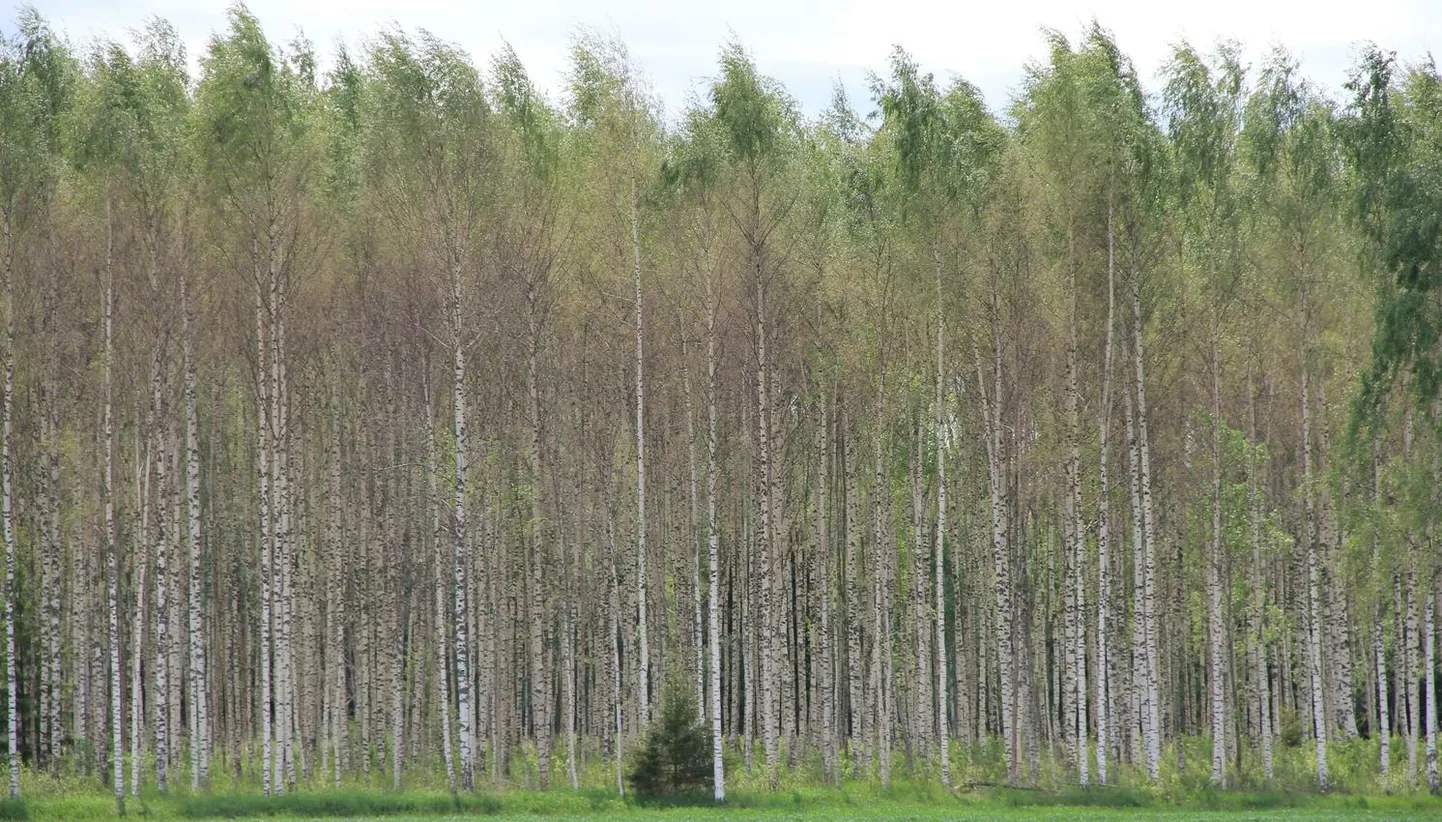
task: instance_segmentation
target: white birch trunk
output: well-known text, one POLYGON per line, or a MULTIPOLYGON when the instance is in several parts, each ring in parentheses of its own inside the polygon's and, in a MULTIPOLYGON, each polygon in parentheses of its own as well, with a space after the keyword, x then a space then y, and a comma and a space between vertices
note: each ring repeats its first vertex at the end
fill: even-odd
POLYGON ((933 246, 934 265, 936 272, 937 319, 935 413, 936 432, 937 510, 933 557, 934 603, 934 689, 936 730, 939 749, 940 776, 943 787, 950 788, 950 731, 947 713, 947 659, 945 635, 944 561, 945 541, 948 530, 947 515, 947 485, 946 452, 948 445, 949 416, 947 411, 945 387, 946 362, 945 353, 945 314, 940 259, 933 246))
POLYGON ((190 709, 188 713, 190 741, 191 791, 198 790, 206 776, 208 762, 207 727, 208 712, 205 668, 206 658, 201 619, 201 515, 199 482, 200 462, 193 332, 193 307, 189 296, 188 275, 183 273, 180 286, 182 307, 186 443, 187 536, 189 560, 189 599, 188 608, 190 709))
POLYGON ((259 549, 261 567, 260 672, 261 685, 260 702, 262 757, 261 766, 263 795, 272 795, 273 735, 274 720, 272 694, 272 546, 273 528, 271 507, 271 467, 270 409, 268 401, 269 367, 268 363, 269 343, 265 328, 265 304, 258 284, 256 293, 257 379, 257 442, 259 493, 259 518, 260 522, 259 549))
POLYGON ((1109 452, 1112 412, 1112 359, 1114 336, 1115 278, 1114 234, 1112 218, 1112 204, 1109 193, 1107 220, 1107 314, 1103 360, 1103 382, 1099 429, 1097 560, 1097 631, 1095 700, 1097 737, 1096 748, 1097 781, 1104 786, 1108 781, 1108 759, 1110 752, 1112 715, 1108 710, 1113 688, 1109 675, 1111 655, 1109 622, 1111 607, 1109 452))
POLYGON ((647 518, 646 513, 646 483, 644 386, 644 322, 641 253, 634 178, 631 183, 630 208, 629 212, 634 269, 635 375, 635 423, 637 510, 636 533, 636 576, 638 653, 637 652, 640 726, 643 730, 649 723, 650 684, 649 679, 650 657, 647 612, 647 583, 648 579, 646 545, 647 518))
POLYGON ((1089 698, 1086 671, 1085 590, 1084 580, 1085 552, 1085 527, 1082 514, 1081 479, 1080 411, 1079 406, 1076 297, 1076 272, 1073 264, 1070 275, 1069 321, 1068 325, 1066 410, 1068 422, 1068 450, 1066 468, 1068 486, 1064 509, 1070 521, 1064 530, 1070 541, 1067 549, 1070 578, 1068 582, 1072 590, 1069 607, 1072 635, 1068 657, 1072 663, 1072 732, 1075 742, 1079 785, 1084 788, 1090 786, 1087 707, 1089 698))
POLYGON ((160 356, 158 350, 152 356, 152 432, 156 439, 155 471, 157 492, 154 541, 155 549, 155 666, 154 675, 156 708, 153 715, 154 721, 157 788, 162 795, 168 788, 168 769, 170 756, 169 719, 169 660, 167 540, 165 501, 169 499, 170 482, 168 449, 166 440, 160 356))
POLYGON ((1136 398, 1137 449, 1139 462, 1142 527, 1143 583, 1143 617, 1146 667, 1145 678, 1147 721, 1143 726, 1149 776, 1154 783, 1160 778, 1161 735, 1159 680, 1159 648, 1156 611, 1155 556, 1156 527, 1153 513, 1147 413, 1145 391, 1142 315, 1139 284, 1134 281, 1132 287, 1133 339, 1136 398))
POLYGON ((7 209, 4 221, 6 248, 3 289, 4 311, 4 380, 2 405, 3 427, 0 434, 0 485, 0 520, 4 530, 6 575, 4 616, 5 624, 7 692, 7 727, 10 800, 18 800, 20 793, 19 777, 20 773, 18 695, 15 631, 16 565, 16 543, 13 490, 13 404, 15 387, 14 376, 15 367, 13 238, 10 213, 7 209))
MULTIPOLYGON (((981 362, 973 339, 973 355, 986 432, 986 450, 988 463, 993 575, 995 606, 993 626, 997 648, 1000 689, 1000 714, 1009 785, 1015 785, 1019 777, 1019 765, 1014 698, 1013 610, 1011 597, 1010 558, 1007 534, 1008 519, 1002 473, 1000 421, 1001 357, 999 319, 993 317, 994 366, 992 400, 988 399, 981 362)), ((999 308, 993 294, 993 313, 999 308)))
POLYGON ((710 689, 709 700, 712 737, 713 795, 717 803, 725 802, 725 778, 723 760, 721 693, 721 669, 719 548, 720 542, 717 496, 718 468, 717 464, 718 436, 716 324, 717 310, 717 296, 713 269, 708 255, 705 265, 707 371, 706 382, 707 418, 707 465, 706 472, 707 500, 708 606, 708 640, 710 661, 709 672, 710 689))
POLYGON ((1436 647, 1435 622, 1436 618, 1436 587, 1435 577, 1429 582, 1424 607, 1422 640, 1424 645, 1426 724, 1426 753, 1427 781, 1430 792, 1435 795, 1442 789, 1442 783, 1439 779, 1438 747, 1437 670, 1435 651, 1436 647))
MULTIPOLYGON (((432 511, 433 570, 432 574, 434 619, 436 627, 434 660, 438 716, 441 732, 442 751, 448 790, 454 798, 457 793, 456 769, 454 759, 449 681, 448 617, 446 607, 446 565, 442 537, 442 510, 444 505, 439 492, 434 412, 428 380, 426 381, 425 410, 427 422, 427 489, 432 511)), ((338 454, 332 464, 338 486, 338 454)), ((340 773, 338 769, 336 775, 338 788, 340 773)))
POLYGON ((471 564, 466 515, 467 457, 466 449, 465 360, 461 323, 461 262, 458 255, 452 262, 451 302, 450 311, 453 351, 452 403, 455 448, 454 509, 453 523, 455 600, 456 666, 461 781, 464 791, 474 791, 474 768, 472 724, 473 711, 469 634, 470 616, 467 598, 467 575, 471 564))
POLYGON ((1260 741, 1264 779, 1269 782, 1273 779, 1273 747, 1270 682, 1267 646, 1265 636, 1265 584, 1266 578, 1261 551, 1261 504, 1257 478, 1257 442, 1255 397, 1252 387, 1251 371, 1248 367, 1249 439, 1248 479, 1250 534, 1253 576, 1252 627, 1254 635, 1252 640, 1256 649, 1254 677, 1257 683, 1260 718, 1260 741))
MULTIPOLYGON (((109 203, 107 199, 107 231, 103 325, 104 347, 104 398, 103 423, 105 442, 104 504, 105 510, 105 547, 107 558, 108 625, 112 777, 117 813, 123 816, 125 811, 124 756, 122 729, 121 651, 119 625, 119 613, 121 596, 115 501, 113 391, 114 351, 113 318, 114 311, 113 232, 110 220, 109 203)), ((132 760, 132 768, 138 771, 138 762, 132 760)), ((138 646, 132 653, 139 654, 138 646)))
POLYGON ((1211 517, 1212 535, 1210 555, 1207 565, 1209 662, 1209 687, 1211 707, 1212 754, 1210 783, 1218 787, 1225 787, 1226 749, 1225 725, 1224 672, 1221 575, 1222 555, 1221 516, 1222 488, 1222 461, 1220 371, 1220 319, 1218 307, 1214 304, 1212 338, 1213 460, 1212 507, 1211 517))
POLYGON ((148 567, 148 547, 150 468, 151 439, 143 435, 144 429, 140 423, 140 416, 138 406, 136 411, 134 476, 137 505, 138 532, 133 540, 134 554, 132 563, 136 589, 132 629, 131 674, 131 779, 130 792, 132 797, 139 797, 142 778, 142 765, 144 710, 142 672, 144 619, 146 596, 146 571, 148 567), (145 442, 143 457, 140 443, 143 438, 145 442))

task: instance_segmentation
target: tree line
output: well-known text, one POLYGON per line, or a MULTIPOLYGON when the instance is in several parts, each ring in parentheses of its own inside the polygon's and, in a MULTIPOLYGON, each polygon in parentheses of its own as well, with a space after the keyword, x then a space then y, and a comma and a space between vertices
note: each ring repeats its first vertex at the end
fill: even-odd
POLYGON ((1007 110, 994 113, 965 79, 939 82, 898 47, 859 104, 841 92, 813 119, 733 41, 705 87, 671 120, 620 41, 577 33, 562 95, 548 99, 508 48, 484 64, 433 34, 388 27, 321 70, 309 41, 275 42, 240 4, 201 54, 197 78, 171 25, 154 19, 126 40, 73 44, 30 9, 0 38, 0 221, 3 225, 3 529, 9 791, 18 796, 21 770, 86 772, 124 801, 143 787, 256 785, 269 794, 365 778, 400 786, 443 773, 450 790, 607 780, 625 792, 623 763, 668 681, 689 687, 712 739, 716 799, 741 768, 775 787, 785 778, 976 780, 990 750, 1006 783, 1147 784, 1191 768, 1218 786, 1274 784, 1291 749, 1322 790, 1358 776, 1329 777, 1329 751, 1366 751, 1365 787, 1438 789, 1436 700, 1442 385, 1442 75, 1372 46, 1360 48, 1342 100, 1329 99, 1280 47, 1249 68, 1236 44, 1175 45, 1154 90, 1098 24, 1074 40, 1051 31, 1007 110))

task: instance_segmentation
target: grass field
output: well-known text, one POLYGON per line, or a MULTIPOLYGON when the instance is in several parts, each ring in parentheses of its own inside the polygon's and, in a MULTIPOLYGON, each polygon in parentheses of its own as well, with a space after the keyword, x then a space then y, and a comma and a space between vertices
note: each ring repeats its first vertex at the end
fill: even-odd
MULTIPOLYGON (((951 793, 930 785, 904 785, 884 791, 863 784, 841 789, 808 789, 785 792, 739 792, 729 797, 726 807, 713 807, 705 795, 662 803, 627 801, 601 790, 499 793, 463 795, 458 802, 443 792, 419 791, 392 793, 364 789, 299 793, 270 799, 251 794, 145 796, 129 800, 127 818, 145 820, 336 820, 437 821, 461 819, 536 820, 543 822, 601 819, 670 822, 741 820, 841 822, 845 820, 1075 820, 1079 822, 1158 819, 1186 822, 1213 820, 1442 820, 1442 800, 1425 796, 1320 795, 1282 792, 1205 792, 1185 796, 1120 789, 1048 792, 985 788, 951 793)), ((40 820, 88 820, 116 818, 114 799, 90 792, 0 804, 0 818, 40 820)))
MULTIPOLYGON (((923 762, 884 790, 870 772, 848 771, 842 787, 822 787, 820 763, 804 756, 781 774, 778 790, 769 790, 764 768, 747 769, 740 757, 728 758, 728 802, 715 808, 708 793, 657 803, 616 796, 614 762, 593 758, 579 774, 581 790, 568 788, 563 771, 552 772, 552 791, 535 791, 534 759, 518 755, 505 779, 454 799, 446 792, 444 774, 436 763, 423 763, 406 772, 404 791, 389 791, 387 775, 376 771, 369 779, 348 779, 339 789, 317 774, 283 797, 263 798, 256 763, 246 758, 238 768, 216 759, 210 791, 191 795, 186 775, 177 774, 170 794, 161 796, 153 788, 153 763, 146 763, 147 783, 139 798, 127 797, 127 820, 359 820, 427 822, 462 819, 533 820, 544 822, 603 819, 668 822, 740 820, 786 820, 828 822, 847 820, 1068 820, 1072 822, 1161 819, 1176 822, 1215 820, 1442 820, 1442 797, 1427 796, 1425 786, 1406 782, 1400 763, 1394 763, 1391 783, 1376 778, 1376 745, 1363 739, 1335 745, 1330 757, 1332 792, 1317 794, 1309 746, 1279 746, 1273 781, 1263 783, 1249 767, 1235 769, 1226 791, 1209 788, 1204 740, 1187 740, 1186 759, 1195 764, 1181 771, 1176 744, 1168 747, 1159 781, 1152 786, 1134 766, 1114 766, 1111 778, 1125 787, 1071 788, 1074 773, 1045 757, 1030 789, 998 789, 1006 774, 999 745, 953 748, 952 775, 959 789, 943 789, 923 762)), ((0 822, 7 819, 52 820, 109 820, 117 818, 114 801, 95 770, 23 771, 21 803, 0 802, 0 822)), ((906 772, 905 760, 897 759, 897 772, 906 772)))

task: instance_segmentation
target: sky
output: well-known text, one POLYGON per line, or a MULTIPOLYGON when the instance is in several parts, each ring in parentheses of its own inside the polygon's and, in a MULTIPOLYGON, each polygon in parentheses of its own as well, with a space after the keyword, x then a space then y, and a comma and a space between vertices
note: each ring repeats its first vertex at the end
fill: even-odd
MULTIPOLYGON (((672 118, 696 95, 703 94, 723 43, 735 35, 754 57, 761 71, 783 83, 808 117, 826 108, 839 81, 858 110, 869 111, 868 72, 885 72, 892 45, 900 45, 943 83, 958 75, 977 85, 993 111, 1004 112, 1020 86, 1027 63, 1045 57, 1044 30, 1055 29, 1074 41, 1093 18, 1113 32, 1120 48, 1132 58, 1148 90, 1161 88, 1155 77, 1174 45, 1183 40, 1207 52, 1223 37, 1240 42, 1246 60, 1255 67, 1275 45, 1284 45, 1300 62, 1303 74, 1338 98, 1359 42, 1370 41, 1395 52, 1404 63, 1417 62, 1442 49, 1442 0, 1214 0, 1131 2, 1124 0, 988 0, 886 0, 880 3, 807 0, 609 0, 601 3, 582 0, 251 0, 248 4, 274 42, 287 42, 300 30, 314 43, 324 66, 340 40, 355 48, 388 24, 429 31, 464 48, 483 69, 507 42, 514 48, 538 86, 556 101, 565 88, 569 46, 577 32, 589 28, 621 38, 672 118)), ((103 34, 119 39, 152 16, 165 17, 177 28, 194 63, 212 34, 224 28, 227 2, 211 0, 37 0, 36 7, 74 42, 83 43, 103 34)))

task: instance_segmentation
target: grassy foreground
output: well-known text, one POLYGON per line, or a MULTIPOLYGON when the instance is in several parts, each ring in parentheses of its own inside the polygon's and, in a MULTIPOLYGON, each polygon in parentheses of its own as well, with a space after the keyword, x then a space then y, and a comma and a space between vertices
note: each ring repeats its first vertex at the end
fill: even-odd
MULTIPOLYGON (((253 794, 149 795, 129 799, 127 818, 145 820, 373 819, 377 820, 524 819, 552 821, 611 818, 670 822, 740 820, 1076 820, 1125 820, 1162 819, 1188 822, 1207 820, 1442 820, 1442 800, 1424 796, 1315 795, 1284 792, 1202 792, 1188 795, 1111 788, 1049 792, 986 788, 949 792, 928 784, 901 784, 885 790, 859 783, 839 789, 801 789, 776 793, 743 791, 732 794, 724 808, 714 807, 705 794, 658 802, 618 798, 614 793, 598 790, 513 791, 463 795, 458 800, 443 792, 417 791, 394 793, 366 789, 308 792, 268 798, 253 794)), ((114 799, 91 792, 73 795, 53 795, 14 803, 0 802, 0 818, 42 820, 116 819, 114 799)))
MULTIPOLYGON (((1309 745, 1279 746, 1273 781, 1264 784, 1250 767, 1237 768, 1229 778, 1233 790, 1221 791, 1207 787, 1207 740, 1187 738, 1184 751, 1169 745, 1155 786, 1134 766, 1113 764, 1112 779, 1124 786, 1081 790, 1071 786, 1076 776, 1062 764, 1044 756, 1030 790, 997 788, 1007 778, 1000 743, 953 747, 952 776, 957 789, 944 789, 920 759, 908 775, 882 790, 873 773, 843 762, 843 787, 821 787, 822 771, 817 755, 802 756, 781 774, 779 789, 770 791, 764 768, 747 768, 738 751, 727 751, 728 801, 723 809, 713 806, 709 792, 663 802, 649 802, 615 795, 615 761, 592 757, 578 773, 581 790, 570 790, 559 764, 551 777, 551 791, 536 791, 535 759, 524 750, 512 760, 509 776, 474 793, 451 798, 438 763, 422 763, 406 772, 404 791, 388 790, 386 775, 378 771, 362 778, 348 778, 339 789, 318 775, 303 781, 300 791, 274 798, 261 797, 259 764, 251 757, 236 764, 213 759, 211 790, 192 795, 184 772, 173 774, 172 792, 163 796, 153 791, 153 762, 142 763, 148 782, 140 797, 127 797, 127 820, 400 820, 525 819, 541 822, 600 819, 672 822, 739 820, 979 820, 1074 820, 1078 822, 1156 819, 1184 822, 1208 820, 1442 820, 1442 798, 1426 795, 1424 786, 1407 783, 1396 761, 1391 782, 1376 777, 1377 744, 1363 739, 1333 745, 1329 757, 1332 792, 1317 794, 1309 745), (1183 757, 1193 766, 1179 769, 1183 757)), ((116 820, 114 797, 103 789, 95 772, 70 767, 45 772, 22 768, 22 802, 0 802, 0 820, 116 820)), ((896 771, 907 772, 906 760, 897 758, 896 771)))

